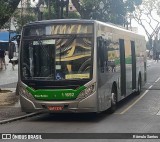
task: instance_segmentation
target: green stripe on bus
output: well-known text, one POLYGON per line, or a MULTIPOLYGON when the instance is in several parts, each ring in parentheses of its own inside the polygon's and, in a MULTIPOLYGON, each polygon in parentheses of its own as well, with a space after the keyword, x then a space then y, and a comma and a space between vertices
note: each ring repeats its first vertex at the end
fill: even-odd
POLYGON ((29 93, 32 94, 35 99, 40 100, 48 101, 51 100, 49 101, 54 100, 73 100, 77 98, 77 97, 80 93, 80 92, 86 88, 85 86, 83 86, 79 87, 77 90, 69 89, 43 89, 35 90, 29 87, 26 88, 29 93))

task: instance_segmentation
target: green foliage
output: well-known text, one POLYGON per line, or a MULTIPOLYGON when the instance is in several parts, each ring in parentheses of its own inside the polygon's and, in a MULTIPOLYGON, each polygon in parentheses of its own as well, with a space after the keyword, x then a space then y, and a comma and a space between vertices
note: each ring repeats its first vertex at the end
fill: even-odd
POLYGON ((51 11, 50 16, 48 10, 49 9, 45 9, 44 13, 43 11, 43 17, 42 15, 43 19, 48 20, 51 18, 52 19, 56 19, 56 15, 55 11, 53 7, 51 7, 51 11), (49 19, 49 17, 50 17, 50 18, 49 19))
MULTIPOLYGON (((47 8, 44 12, 43 15, 43 19, 49 19, 49 17, 52 19, 56 19, 57 18, 56 9, 57 11, 56 2, 55 0, 50 0, 50 6, 51 10, 49 14, 49 10, 48 7, 49 9, 48 0, 45 0, 46 6, 47 4, 47 8)), ((80 18, 80 15, 78 13, 74 12, 69 12, 67 17, 66 15, 66 12, 64 9, 64 16, 63 14, 64 18, 74 19, 75 17, 75 19, 80 18)))
POLYGON ((49 13, 49 3, 48 3, 48 0, 44 0, 45 1, 45 3, 47 5, 47 8, 45 10, 43 14, 43 19, 55 19, 56 18, 56 3, 55 0, 50 0, 50 13, 49 13), (50 15, 49 14, 50 14, 50 15))
POLYGON ((129 12, 131 12, 135 11, 135 6, 137 6, 142 4, 142 0, 127 0, 125 3, 126 10, 129 12))
POLYGON ((50 0, 50 13, 49 11, 49 7, 48 3, 49 5, 48 0, 45 0, 45 2, 47 6, 46 10, 44 11, 44 15, 43 19, 56 19, 57 17, 56 12, 57 8, 56 5, 56 1, 54 0, 50 0), (49 14, 50 14, 50 15, 49 16, 49 14))
POLYGON ((72 19, 79 19, 80 17, 80 15, 78 13, 74 12, 69 12, 68 17, 65 18, 72 19))
POLYGON ((83 0, 81 1, 81 5, 84 9, 88 10, 92 10, 94 8, 92 7, 97 7, 99 5, 100 1, 98 0, 83 0))
POLYGON ((109 12, 108 12, 110 16, 109 15, 110 19, 108 19, 108 21, 113 23, 122 25, 124 22, 124 18, 126 14, 126 10, 124 6, 125 6, 123 2, 123 0, 110 0, 109 12))
MULTIPOLYGON (((124 0, 107 0, 109 1, 104 0, 100 1, 98 0, 83 0, 81 4, 83 5, 81 5, 85 10, 86 8, 87 13, 91 13, 92 19, 94 19, 106 22, 111 22, 117 24, 123 24, 123 16, 125 16, 126 12, 125 5, 123 1, 124 0), (103 2, 104 7, 102 8, 104 9, 100 9, 100 2, 103 2)), ((89 18, 91 17, 87 17, 85 18, 89 18)))
POLYGON ((20 32, 23 26, 28 23, 31 22, 35 21, 36 20, 35 9, 31 7, 30 2, 29 3, 28 1, 27 6, 26 8, 18 9, 14 12, 13 17, 14 15, 14 20, 16 23, 15 28, 16 26, 17 30, 16 28, 17 32, 20 32))
POLYGON ((26 14, 21 16, 19 13, 20 13, 18 9, 14 15, 16 24, 16 28, 18 29, 16 29, 19 34, 21 30, 24 25, 30 22, 32 22, 36 20, 36 18, 34 14, 33 13, 31 14, 26 14))
POLYGON ((0 28, 7 22, 17 7, 20 1, 21 0, 0 0, 0 28))
POLYGON ((140 5, 142 2, 142 0, 107 0, 81 0, 79 5, 79 0, 72 0, 72 2, 81 16, 81 18, 88 19, 94 19, 106 22, 111 22, 117 24, 123 25, 125 23, 125 19, 126 15, 128 12, 132 12, 135 10, 135 6, 138 5, 140 5), (100 9, 100 4, 102 1, 104 5, 103 9, 100 9))
POLYGON ((6 0, 1 0, 0 3, 0 18, 5 18, 5 17, 10 15, 10 4, 9 6, 7 2, 4 1, 6 0))

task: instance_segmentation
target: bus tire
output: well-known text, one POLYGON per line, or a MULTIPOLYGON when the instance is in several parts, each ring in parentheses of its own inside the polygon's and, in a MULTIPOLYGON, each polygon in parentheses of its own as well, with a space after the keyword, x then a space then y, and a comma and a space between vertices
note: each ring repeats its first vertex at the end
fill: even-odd
POLYGON ((141 86, 142 87, 141 79, 141 75, 139 75, 138 81, 138 85, 137 94, 138 96, 141 92, 141 88, 142 90, 141 86))
POLYGON ((117 105, 117 88, 115 86, 111 88, 114 88, 112 89, 111 98, 111 108, 110 106, 109 110, 110 113, 114 113, 116 111, 117 105))
POLYGON ((32 112, 25 112, 26 114, 30 114, 32 112))

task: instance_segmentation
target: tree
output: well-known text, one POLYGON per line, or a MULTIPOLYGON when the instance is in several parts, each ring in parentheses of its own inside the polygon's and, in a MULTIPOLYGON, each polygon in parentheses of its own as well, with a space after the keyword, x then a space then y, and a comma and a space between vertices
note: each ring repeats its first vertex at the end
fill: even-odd
POLYGON ((127 0, 125 1, 125 5, 127 12, 133 13, 131 12, 135 11, 136 6, 138 6, 142 4, 142 0, 127 0))
POLYGON ((35 21, 36 19, 35 9, 31 6, 31 2, 29 1, 20 1, 22 2, 21 7, 22 8, 17 8, 13 15, 13 18, 16 24, 16 25, 14 26, 18 28, 16 29, 18 33, 20 32, 23 26, 27 23, 35 21), (25 8, 24 6, 25 4, 25 8))
MULTIPOLYGON (((58 9, 57 5, 56 0, 45 0, 40 2, 42 3, 41 4, 44 2, 45 2, 45 4, 47 7, 44 12, 43 15, 44 15, 44 19, 56 19, 60 13, 58 13, 58 9)), ((67 16, 66 11, 64 11, 63 14, 63 18, 80 18, 80 16, 75 12, 69 12, 67 16)))
POLYGON ((159 11, 160 5, 160 1, 158 0, 143 0, 142 5, 136 7, 136 9, 134 13, 133 14, 134 18, 143 28, 148 38, 150 47, 151 49, 153 44, 153 39, 157 39, 158 34, 160 30, 160 19, 159 14, 160 16, 160 9, 159 11), (158 16, 155 16, 156 15, 158 16))
POLYGON ((47 5, 47 9, 44 11, 44 15, 45 19, 53 19, 54 18, 55 20, 56 16, 56 4, 55 0, 45 0, 45 4, 47 5))
POLYGON ((125 21, 125 19, 127 12, 133 12, 135 6, 141 4, 142 0, 122 0, 87 0, 72 0, 72 2, 75 7, 80 14, 81 16, 81 18, 88 19, 95 19, 106 22, 111 22, 117 24, 123 25, 125 21), (104 5, 103 9, 100 9, 100 5, 101 1, 102 1, 104 5))
POLYGON ((21 0, 1 0, 0 3, 0 28, 7 22, 17 7, 20 1, 21 0))

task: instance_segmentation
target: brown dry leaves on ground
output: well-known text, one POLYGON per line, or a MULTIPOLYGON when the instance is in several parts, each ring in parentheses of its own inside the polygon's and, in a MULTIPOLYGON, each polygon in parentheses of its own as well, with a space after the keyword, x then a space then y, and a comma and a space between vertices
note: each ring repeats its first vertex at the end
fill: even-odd
POLYGON ((18 101, 19 97, 20 96, 15 95, 15 92, 13 92, 6 90, 0 90, 0 106, 8 106, 13 105, 18 101))

